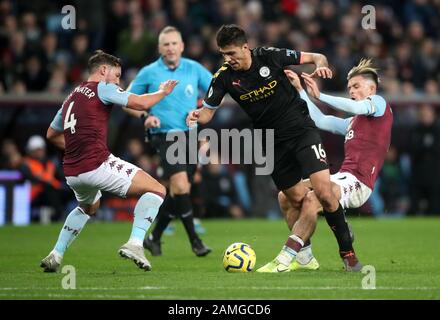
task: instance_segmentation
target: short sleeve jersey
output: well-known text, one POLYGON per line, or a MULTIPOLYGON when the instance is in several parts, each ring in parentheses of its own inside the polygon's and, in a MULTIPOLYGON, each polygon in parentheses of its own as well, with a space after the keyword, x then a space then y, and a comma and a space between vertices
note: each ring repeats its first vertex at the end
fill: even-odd
POLYGON ((339 171, 351 173, 372 190, 382 167, 391 142, 391 136, 393 120, 393 114, 390 106, 386 103, 386 107, 382 116, 378 117, 362 115, 358 115, 353 117, 347 129, 344 148, 345 154, 344 160, 339 171))
POLYGON ((173 69, 168 67, 161 56, 157 61, 141 69, 133 81, 129 91, 136 94, 150 93, 158 90, 161 83, 169 79, 174 79, 180 81, 172 93, 156 104, 151 110, 151 114, 159 118, 161 123, 160 128, 150 128, 151 134, 162 133, 172 131, 185 131, 189 129, 186 123, 186 117, 189 112, 197 108, 197 101, 199 97, 199 90, 203 95, 207 92, 212 76, 212 75, 207 69, 197 62, 191 59, 181 58, 180 63, 177 68, 173 69))
POLYGON ((290 83, 284 72, 286 66, 300 64, 301 53, 295 50, 260 47, 251 50, 252 62, 250 69, 243 71, 234 71, 228 64, 224 64, 214 75, 204 101, 204 106, 208 108, 217 108, 227 92, 250 117, 255 128, 268 129, 274 129, 275 142, 291 140, 299 137, 308 129, 316 127, 309 114, 305 101, 301 99, 297 91, 290 83))
POLYGON ((52 122, 51 127, 58 130, 62 128, 65 140, 65 152, 63 162, 64 172, 66 176, 77 176, 82 173, 94 170, 100 166, 108 157, 111 154, 107 147, 107 139, 108 123, 111 111, 114 104, 127 106, 129 93, 123 90, 114 84, 109 84, 102 82, 83 82, 72 91, 72 92, 65 100, 60 111, 52 122))

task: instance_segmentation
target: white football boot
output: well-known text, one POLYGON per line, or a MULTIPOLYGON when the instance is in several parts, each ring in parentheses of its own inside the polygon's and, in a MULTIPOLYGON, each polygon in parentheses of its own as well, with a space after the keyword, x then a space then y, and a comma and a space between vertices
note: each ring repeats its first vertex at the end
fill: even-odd
POLYGON ((151 265, 150 263, 145 256, 144 251, 144 249, 142 245, 138 246, 128 242, 122 246, 118 251, 120 256, 124 258, 130 259, 140 268, 146 271, 150 271, 151 269, 151 265))
POLYGON ((40 267, 44 269, 44 272, 56 272, 58 271, 62 261, 62 256, 58 254, 55 250, 52 250, 49 255, 42 260, 40 264, 40 267))

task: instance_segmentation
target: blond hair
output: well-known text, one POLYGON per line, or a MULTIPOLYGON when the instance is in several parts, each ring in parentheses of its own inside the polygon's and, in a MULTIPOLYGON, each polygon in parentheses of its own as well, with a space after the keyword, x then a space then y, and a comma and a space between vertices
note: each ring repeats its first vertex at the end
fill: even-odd
POLYGON ((360 75, 375 82, 376 86, 378 86, 380 81, 377 70, 379 70, 377 68, 373 67, 371 58, 369 59, 362 58, 357 66, 353 67, 348 73, 347 77, 347 81, 354 77, 360 75))

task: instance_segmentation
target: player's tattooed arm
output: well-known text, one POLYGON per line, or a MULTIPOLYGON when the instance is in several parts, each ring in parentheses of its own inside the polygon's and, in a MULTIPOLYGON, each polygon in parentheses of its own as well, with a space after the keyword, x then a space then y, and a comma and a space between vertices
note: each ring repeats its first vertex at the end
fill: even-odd
POLYGON ((300 64, 314 64, 316 67, 315 71, 311 74, 312 77, 317 76, 323 78, 332 78, 332 72, 329 68, 327 59, 324 54, 305 52, 301 52, 301 57, 300 64))
POLYGON ((65 144, 64 133, 56 130, 51 127, 49 127, 47 131, 46 138, 53 144, 60 149, 63 150, 65 149, 65 144))

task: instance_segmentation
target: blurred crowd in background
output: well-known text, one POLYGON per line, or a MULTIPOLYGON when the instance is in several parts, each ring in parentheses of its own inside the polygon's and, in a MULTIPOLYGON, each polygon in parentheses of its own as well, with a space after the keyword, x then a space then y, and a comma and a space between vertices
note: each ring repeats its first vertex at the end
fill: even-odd
POLYGON ((324 83, 324 89, 334 91, 344 91, 347 71, 363 56, 372 57, 380 68, 384 92, 408 96, 422 94, 435 95, 439 93, 440 71, 439 55, 440 19, 440 2, 431 0, 383 1, 367 1, 376 9, 376 29, 361 29, 362 1, 296 0, 202 0, 112 0, 34 1, 0 0, 0 55, 1 67, 0 92, 10 92, 19 93, 44 90, 54 93, 66 93, 85 76, 88 56, 98 48, 122 58, 124 62, 123 80, 127 86, 139 68, 157 58, 157 36, 160 30, 168 25, 176 26, 182 32, 186 45, 185 55, 198 61, 214 72, 222 61, 215 44, 215 31, 224 23, 237 23, 247 31, 251 47, 266 45, 323 53, 328 57, 335 75, 334 80, 324 83), (61 26, 63 4, 72 4, 76 9, 76 30, 64 30, 61 26))
MULTIPOLYGON (((317 0, 304 1, 294 0, 112 0, 32 1, 0 0, 0 95, 8 94, 23 95, 34 92, 65 95, 77 84, 87 78, 87 61, 93 50, 102 49, 123 59, 122 87, 127 87, 141 67, 157 59, 157 35, 166 25, 173 25, 181 31, 185 42, 184 56, 197 60, 212 72, 216 71, 222 62, 215 43, 215 32, 221 24, 236 23, 246 29, 251 47, 263 45, 288 48, 326 54, 334 74, 333 80, 320 82, 324 91, 345 92, 347 71, 363 57, 371 57, 380 70, 381 82, 380 94, 410 101, 438 97, 440 81, 440 0, 379 1, 317 0), (66 30, 61 27, 61 8, 68 3, 76 8, 76 30, 66 30), (360 24, 363 17, 362 8, 365 4, 373 5, 376 11, 376 29, 363 29, 360 24)), ((378 183, 369 202, 363 211, 376 216, 400 216, 408 214, 440 214, 440 128, 436 113, 437 103, 406 104, 396 112, 395 126, 406 129, 405 133, 396 132, 378 183)), ((249 217, 280 217, 275 188, 268 177, 255 177, 250 166, 207 165, 201 168, 196 180, 193 198, 199 205, 199 216, 249 217)), ((40 194, 32 195, 36 206, 42 202, 51 204, 56 217, 62 217, 65 204, 74 199, 63 183, 59 153, 50 153, 51 160, 47 160, 46 147, 43 139, 28 137, 26 144, 11 137, 2 137, 0 168, 19 169, 31 181, 45 184, 40 194), (33 176, 30 158, 53 163, 55 171, 48 173, 48 179, 33 176)), ((119 145, 117 152, 160 179, 159 161, 140 134, 119 145)), ((212 125, 220 127, 246 127, 246 120, 224 107, 212 125)), ((337 150, 336 164, 343 156, 341 146, 333 148, 333 142, 329 139, 328 148, 337 150)))

